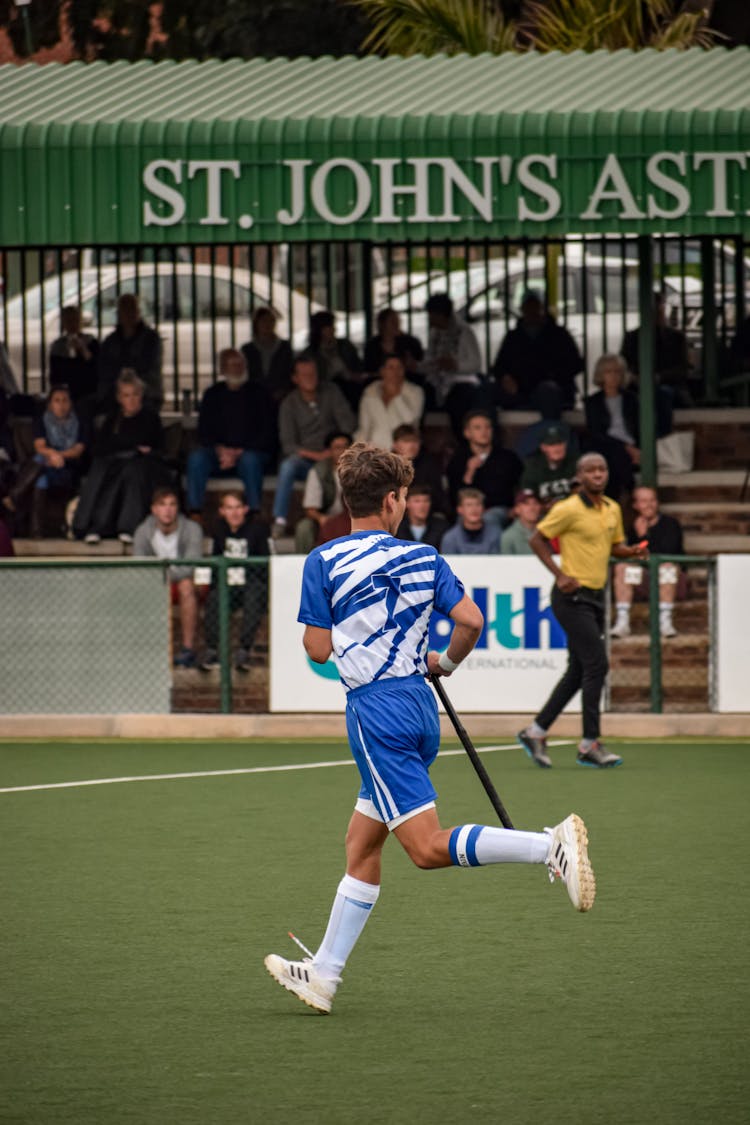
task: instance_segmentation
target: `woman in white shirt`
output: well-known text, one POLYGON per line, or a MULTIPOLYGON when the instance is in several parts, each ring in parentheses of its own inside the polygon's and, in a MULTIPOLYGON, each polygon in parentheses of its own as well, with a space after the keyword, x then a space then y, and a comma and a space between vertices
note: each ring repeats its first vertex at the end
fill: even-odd
POLYGON ((368 442, 387 450, 391 449, 394 430, 400 425, 407 424, 419 427, 424 407, 424 391, 417 385, 406 381, 403 361, 397 355, 387 355, 379 372, 379 378, 367 387, 361 398, 355 440, 368 442))

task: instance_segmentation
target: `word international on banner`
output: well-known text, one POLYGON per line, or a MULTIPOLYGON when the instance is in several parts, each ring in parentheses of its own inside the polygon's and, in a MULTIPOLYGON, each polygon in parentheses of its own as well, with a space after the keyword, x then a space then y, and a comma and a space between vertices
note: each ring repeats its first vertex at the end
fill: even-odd
MULTIPOLYGON (((548 606, 552 578, 536 558, 453 556, 447 560, 485 616, 485 627, 472 654, 463 662, 460 672, 451 678, 450 697, 459 712, 532 712, 538 709, 562 673, 567 663, 566 637, 548 606)), ((302 647, 303 626, 296 622, 304 561, 302 556, 279 556, 271 558, 270 665, 270 710, 277 712, 335 712, 343 710, 344 696, 333 659, 321 666, 310 661, 302 647)), ((430 646, 442 652, 448 645, 453 624, 436 613, 431 620, 430 646)), ((577 695, 568 710, 580 710, 580 699, 577 695)))

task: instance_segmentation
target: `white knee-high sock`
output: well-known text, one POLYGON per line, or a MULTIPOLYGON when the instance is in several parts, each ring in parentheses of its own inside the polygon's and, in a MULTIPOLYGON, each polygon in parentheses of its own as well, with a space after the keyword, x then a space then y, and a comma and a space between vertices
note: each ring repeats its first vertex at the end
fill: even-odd
POLYGON ((313 959, 313 963, 321 976, 334 980, 339 978, 349 955, 361 934, 380 892, 380 886, 363 882, 347 874, 342 879, 338 887, 323 940, 313 959))
POLYGON ((454 828, 449 841, 449 851, 454 865, 468 867, 508 862, 515 863, 545 863, 548 857, 551 843, 551 835, 545 832, 538 833, 467 824, 454 828))

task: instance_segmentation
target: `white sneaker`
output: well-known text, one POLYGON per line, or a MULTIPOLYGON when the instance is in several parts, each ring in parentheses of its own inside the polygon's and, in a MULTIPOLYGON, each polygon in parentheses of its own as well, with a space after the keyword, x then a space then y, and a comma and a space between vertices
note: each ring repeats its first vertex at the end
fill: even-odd
POLYGON ((101 536, 95 532, 91 532, 86 534, 84 540, 85 544, 90 545, 98 545, 101 541, 101 536))
POLYGON ((677 631, 671 619, 669 620, 662 620, 660 623, 660 635, 664 638, 673 638, 678 635, 677 631))
POLYGON ((587 853, 588 836, 584 822, 578 815, 572 814, 553 828, 544 828, 551 834, 552 840, 549 856, 547 862, 551 881, 558 877, 564 880, 570 898, 576 910, 583 912, 590 910, 594 902, 596 887, 594 874, 587 853))
POLYGON ((623 620, 618 619, 610 630, 610 636, 614 638, 618 638, 622 639, 630 636, 631 632, 629 621, 627 619, 623 620))
POLYGON ((310 960, 289 961, 277 955, 270 954, 265 958, 264 965, 272 977, 287 990, 293 993, 307 1005, 322 1013, 330 1013, 333 999, 340 979, 327 979, 320 976, 310 960))

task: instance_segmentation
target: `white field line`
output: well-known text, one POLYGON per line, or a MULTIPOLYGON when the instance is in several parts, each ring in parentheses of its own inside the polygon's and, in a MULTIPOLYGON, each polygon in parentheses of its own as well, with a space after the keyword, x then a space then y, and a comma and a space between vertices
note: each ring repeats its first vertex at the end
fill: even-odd
MULTIPOLYGON (((270 773, 317 769, 354 765, 353 758, 339 760, 260 767, 177 773, 90 779, 55 783, 0 788, 0 794, 4 794, 140 782, 175 780, 270 773)), ((481 746, 477 748, 480 753, 518 749, 517 742, 493 746, 481 746)), ((465 754, 464 749, 440 750, 440 758, 465 754)), ((549 741, 550 746, 567 745, 566 740, 549 741)))

